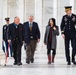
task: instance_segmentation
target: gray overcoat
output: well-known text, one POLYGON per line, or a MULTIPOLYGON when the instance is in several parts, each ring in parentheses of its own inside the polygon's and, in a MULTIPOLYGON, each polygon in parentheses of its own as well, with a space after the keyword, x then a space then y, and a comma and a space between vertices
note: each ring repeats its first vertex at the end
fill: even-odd
MULTIPOLYGON (((56 49, 57 41, 56 36, 60 35, 59 34, 59 30, 58 26, 56 26, 56 30, 53 30, 52 33, 52 38, 51 49, 56 49)), ((46 25, 46 29, 44 39, 44 43, 48 44, 48 39, 50 28, 49 24, 47 27, 46 25)))

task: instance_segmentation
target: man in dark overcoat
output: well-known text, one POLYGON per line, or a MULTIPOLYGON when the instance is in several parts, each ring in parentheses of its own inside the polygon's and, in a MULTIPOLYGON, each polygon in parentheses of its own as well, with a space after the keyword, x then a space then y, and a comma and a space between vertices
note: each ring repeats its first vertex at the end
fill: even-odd
POLYGON ((12 47, 14 60, 14 65, 22 65, 21 60, 21 48, 23 44, 23 26, 20 22, 20 19, 17 15, 14 19, 14 22, 9 25, 8 34, 8 41, 9 43, 12 42, 12 47), (11 37, 11 38, 10 39, 10 37, 11 37))

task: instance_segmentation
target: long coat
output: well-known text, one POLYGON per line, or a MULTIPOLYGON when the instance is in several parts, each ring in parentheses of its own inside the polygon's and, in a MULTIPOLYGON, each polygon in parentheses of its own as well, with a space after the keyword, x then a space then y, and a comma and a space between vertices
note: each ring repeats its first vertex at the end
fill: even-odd
MULTIPOLYGON (((30 33, 29 22, 28 21, 23 24, 24 28, 24 40, 26 44, 29 44, 31 39, 30 38, 30 33)), ((34 40, 36 40, 40 39, 40 31, 37 23, 35 22, 33 22, 32 32, 34 40)))
MULTIPOLYGON (((53 30, 52 33, 52 38, 51 49, 56 49, 57 41, 56 36, 60 35, 59 34, 59 30, 58 26, 56 26, 56 30, 53 30)), ((47 27, 46 25, 46 29, 44 39, 44 44, 45 42, 48 46, 48 40, 50 28, 49 24, 47 27)))
MULTIPOLYGON (((14 23, 10 23, 12 24, 9 24, 8 33, 8 41, 10 39, 12 42, 13 43, 16 36, 15 32, 15 28, 14 23)), ((18 29, 19 35, 18 33, 19 37, 19 40, 21 45, 22 45, 24 40, 24 36, 22 35, 24 35, 23 30, 23 25, 21 23, 18 25, 18 29)))

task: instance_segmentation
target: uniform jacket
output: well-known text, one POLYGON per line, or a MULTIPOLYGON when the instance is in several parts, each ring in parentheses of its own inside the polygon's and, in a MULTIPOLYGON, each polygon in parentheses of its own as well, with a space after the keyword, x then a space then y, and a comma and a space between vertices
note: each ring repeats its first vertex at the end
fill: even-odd
POLYGON ((8 31, 7 33, 8 29, 8 27, 9 26, 5 25, 3 27, 3 40, 6 41, 7 41, 7 35, 8 31))
POLYGON ((76 23, 76 15, 74 14, 73 14, 69 17, 68 15, 64 15, 62 19, 61 26, 61 30, 62 34, 66 35, 64 36, 68 38, 70 37, 71 38, 75 37, 75 33, 76 23))
MULTIPOLYGON (((15 28, 14 23, 10 23, 12 24, 9 24, 8 33, 8 41, 10 38, 13 44, 13 42, 16 36, 15 33, 15 28)), ((23 29, 23 25, 21 23, 17 26, 19 26, 19 32, 18 30, 19 34, 19 40, 21 45, 24 43, 22 42, 24 39, 23 34, 24 36, 23 29)))
MULTIPOLYGON (((59 30, 58 26, 56 26, 56 30, 53 30, 52 33, 52 38, 51 49, 56 49, 57 39, 56 41, 56 36, 60 35, 59 34, 59 30)), ((50 30, 50 26, 48 26, 50 25, 46 26, 46 29, 44 39, 44 44, 45 42, 48 46, 48 42, 49 38, 48 40, 50 30)))
MULTIPOLYGON (((28 43, 26 44, 30 43, 30 33, 29 22, 28 21, 23 24, 24 28, 24 39, 25 43, 28 43)), ((40 39, 40 31, 37 23, 35 22, 33 22, 33 24, 32 31, 34 40, 40 39)))

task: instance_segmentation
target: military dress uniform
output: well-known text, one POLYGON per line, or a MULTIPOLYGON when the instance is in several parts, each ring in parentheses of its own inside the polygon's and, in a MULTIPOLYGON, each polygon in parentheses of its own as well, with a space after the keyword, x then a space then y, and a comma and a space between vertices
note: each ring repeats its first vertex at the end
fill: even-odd
MULTIPOLYGON (((3 25, 3 39, 5 41, 6 51, 7 52, 7 56, 9 56, 8 45, 9 45, 8 40, 7 40, 7 35, 8 35, 8 27, 9 25, 7 25, 7 24, 3 25)), ((12 44, 10 44, 10 54, 12 58, 12 44)), ((6 22, 9 21, 10 18, 9 17, 5 18, 6 22)), ((3 47, 5 48, 3 43, 3 47)), ((5 49, 4 50, 5 50, 5 49)), ((5 51, 4 51, 5 52, 5 51)))
POLYGON ((62 19, 61 26, 61 34, 64 34, 65 36, 65 40, 64 38, 65 42, 65 49, 66 59, 69 65, 71 64, 70 61, 71 61, 70 58, 70 52, 69 48, 70 46, 69 45, 71 40, 72 52, 72 60, 73 64, 76 64, 75 59, 76 48, 75 47, 75 31, 76 19, 76 15, 75 14, 71 14, 69 15, 64 15, 62 19))

